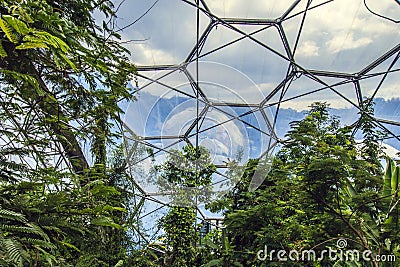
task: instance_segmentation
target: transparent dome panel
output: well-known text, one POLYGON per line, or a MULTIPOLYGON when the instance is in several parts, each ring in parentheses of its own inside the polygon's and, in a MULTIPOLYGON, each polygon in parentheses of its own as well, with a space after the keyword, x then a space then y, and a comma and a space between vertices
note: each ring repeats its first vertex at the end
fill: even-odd
MULTIPOLYGON (((131 58, 138 65, 151 65, 178 64, 184 61, 187 56, 196 43, 197 32, 196 15, 196 8, 179 0, 160 0, 155 3, 153 2, 138 0, 124 2, 118 13, 119 20, 117 22, 120 29, 132 23, 134 23, 131 27, 127 27, 120 32, 122 36, 123 41, 130 41, 124 46, 133 52, 131 58)), ((200 32, 204 31, 209 23, 209 18, 201 12, 200 17, 200 32)))
MULTIPOLYGON (((183 116, 187 117, 189 113, 195 115, 193 108, 196 106, 195 102, 199 102, 200 109, 204 107, 204 103, 200 101, 195 101, 191 95, 185 94, 185 91, 192 93, 193 91, 189 83, 186 83, 171 89, 170 87, 162 86, 156 83, 153 83, 138 91, 135 95, 136 101, 132 101, 129 105, 125 113, 124 122, 130 130, 139 136, 159 136, 167 134, 178 134, 178 131, 172 132, 174 130, 170 125, 172 120, 179 117, 179 113, 183 116), (170 120, 169 124, 166 124, 168 119, 170 120)), ((181 126, 175 129, 181 129, 182 125, 181 126)))
POLYGON ((197 64, 194 62, 188 65, 188 70, 194 78, 198 75, 199 87, 209 101, 215 103, 222 103, 245 104, 259 103, 264 97, 260 87, 259 87, 244 73, 228 65, 220 63, 204 61, 201 61, 197 64))
POLYGON ((281 17, 291 6, 294 1, 280 1, 276 0, 270 1, 248 0, 249 1, 233 0, 210 0, 206 2, 210 9, 213 13, 220 17, 227 18, 235 17, 238 18, 266 18, 275 19, 281 17))
MULTIPOLYGON (((296 60, 301 66, 311 69, 320 69, 333 71, 350 72, 356 72, 361 70, 365 66, 372 62, 378 57, 398 44, 400 40, 400 35, 396 24, 373 15, 366 8, 362 2, 340 0, 342 1, 333 1, 308 11, 304 25, 304 29, 300 36, 299 50, 296 54, 296 60)), ((386 10, 399 8, 395 2, 387 0, 383 5, 386 10)), ((288 31, 288 35, 296 34, 288 31)))
MULTIPOLYGON (((278 77, 274 76, 273 72, 279 72, 279 70, 286 71, 288 65, 284 62, 280 62, 265 69, 265 62, 259 61, 255 61, 253 66, 251 68, 242 70, 234 66, 228 64, 224 59, 225 55, 215 55, 205 57, 217 61, 205 62, 199 62, 199 67, 200 71, 198 73, 199 81, 202 91, 210 101, 218 103, 247 104, 253 104, 260 103, 264 98, 269 89, 278 83, 278 77), (255 71, 259 65, 264 65, 262 69, 266 72, 262 72, 255 71), (261 83, 256 84, 253 79, 255 76, 261 83)), ((196 64, 192 63, 188 65, 188 70, 192 73, 196 74, 196 64)), ((261 54, 268 52, 262 49, 261 54)), ((282 79, 284 74, 280 73, 279 75, 282 79)))
POLYGON ((248 150, 249 144, 246 129, 243 124, 237 120, 229 113, 225 113, 215 108, 210 108, 200 123, 198 132, 194 128, 189 139, 192 144, 197 144, 206 148, 210 153, 211 158, 214 164, 224 164, 228 161, 238 159, 239 154, 244 153, 244 156, 248 158, 248 150))

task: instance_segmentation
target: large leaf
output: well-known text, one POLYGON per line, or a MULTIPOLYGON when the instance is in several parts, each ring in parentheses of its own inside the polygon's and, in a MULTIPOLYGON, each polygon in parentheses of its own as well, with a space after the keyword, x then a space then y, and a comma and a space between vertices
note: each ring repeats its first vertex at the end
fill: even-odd
POLYGON ((393 197, 397 197, 398 193, 399 180, 400 176, 400 166, 396 166, 395 170, 392 176, 391 183, 391 192, 393 196, 393 197))
POLYGON ((392 193, 392 180, 396 169, 394 160, 389 157, 386 157, 386 162, 387 164, 385 173, 383 179, 384 177, 384 182, 382 194, 384 195, 382 196, 390 196, 392 193))

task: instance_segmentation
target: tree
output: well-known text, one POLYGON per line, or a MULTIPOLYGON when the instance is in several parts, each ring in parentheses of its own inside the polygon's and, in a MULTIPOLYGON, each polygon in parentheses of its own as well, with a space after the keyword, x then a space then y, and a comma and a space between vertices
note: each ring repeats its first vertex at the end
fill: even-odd
MULTIPOLYGON (((380 154, 375 152, 377 142, 374 128, 366 124, 368 116, 364 119, 362 128, 366 137, 361 148, 356 144, 349 127, 340 127, 338 119, 329 116, 327 104, 315 103, 302 121, 291 122, 291 129, 288 133, 281 149, 276 155, 270 172, 261 186, 254 192, 249 193, 247 189, 258 162, 253 160, 248 163, 243 181, 237 185, 231 196, 215 205, 216 209, 225 208, 225 223, 230 241, 236 252, 234 258, 240 261, 243 266, 259 266, 260 262, 255 255, 267 245, 270 251, 283 249, 300 251, 312 248, 318 252, 329 246, 335 247, 336 239, 345 238, 349 241, 349 249, 370 250, 375 254, 386 252, 396 253, 398 226, 378 218, 395 216, 396 186, 389 188, 389 180, 393 180, 388 173, 384 180, 379 159, 380 154), (383 225, 390 225, 391 234, 387 231, 383 225), (387 197, 391 197, 391 204, 388 208, 387 197), (386 188, 387 196, 382 196, 383 188, 386 188)), ((312 261, 280 262, 275 258, 272 262, 268 261, 268 266, 320 266, 329 266, 334 263, 326 259, 316 262, 312 261)), ((362 263, 366 266, 379 266, 376 261, 362 263)), ((390 167, 392 175, 395 167, 390 167)), ((356 263, 348 262, 349 266, 356 263)))
POLYGON ((160 222, 165 233, 165 244, 168 249, 164 261, 166 266, 176 266, 185 267, 198 266, 197 261, 197 253, 196 249, 199 237, 196 228, 196 218, 197 200, 207 196, 201 193, 209 194, 208 189, 211 183, 212 175, 216 170, 215 166, 211 161, 208 151, 203 146, 195 147, 189 144, 183 147, 182 151, 172 150, 165 163, 157 167, 159 186, 169 191, 174 190, 172 198, 174 201, 168 212, 160 222))
POLYGON ((0 252, 0 261, 3 266, 20 266, 24 265, 41 266, 104 266, 115 265, 126 258, 125 246, 109 246, 110 250, 104 250, 104 246, 123 241, 124 230, 122 226, 125 209, 122 205, 124 201, 115 181, 115 166, 108 164, 107 151, 119 134, 115 129, 120 123, 119 115, 121 111, 118 105, 119 101, 130 99, 131 93, 127 85, 136 70, 127 58, 129 53, 119 42, 120 37, 112 26, 116 14, 111 1, 85 1, 77 0, 55 1, 20 1, 0 0, 0 116, 0 221, 1 225, 0 242, 3 246, 0 252), (92 15, 97 10, 110 19, 99 26, 92 15), (91 153, 83 153, 88 145, 91 153))

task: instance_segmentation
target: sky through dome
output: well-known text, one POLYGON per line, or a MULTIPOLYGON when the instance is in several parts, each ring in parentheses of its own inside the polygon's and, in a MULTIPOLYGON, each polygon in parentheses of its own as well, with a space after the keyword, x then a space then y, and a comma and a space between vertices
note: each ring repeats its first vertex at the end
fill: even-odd
MULTIPOLYGON (((144 0, 121 2, 116 23, 126 47, 132 52, 131 60, 138 66, 138 81, 131 84, 136 90, 136 100, 127 107, 124 121, 127 132, 126 140, 134 175, 147 193, 151 193, 150 199, 162 206, 171 200, 167 196, 158 194, 158 189, 150 182, 149 174, 153 164, 165 161, 170 149, 181 149, 185 144, 203 145, 208 148, 219 168, 214 178, 216 186, 228 178, 226 174, 226 163, 241 156, 239 161, 243 163, 250 158, 268 158, 285 135, 289 128, 289 122, 301 119, 309 105, 317 101, 330 103, 332 114, 339 116, 343 125, 353 125, 356 139, 362 138, 357 123, 363 113, 362 102, 365 98, 372 98, 376 104, 374 119, 376 125, 385 135, 382 141, 393 151, 399 150, 400 121, 399 78, 400 34, 399 30, 400 6, 394 1, 301 0, 293 1, 228 0, 224 1, 198 0, 144 0), (151 150, 151 154, 134 154, 132 147, 151 150)), ((230 186, 224 186, 221 190, 227 190, 230 186)))

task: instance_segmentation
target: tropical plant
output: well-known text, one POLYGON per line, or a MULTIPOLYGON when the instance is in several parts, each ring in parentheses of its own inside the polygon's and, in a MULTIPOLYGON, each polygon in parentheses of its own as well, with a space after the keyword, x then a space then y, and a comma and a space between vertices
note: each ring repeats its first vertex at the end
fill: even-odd
POLYGON ((182 151, 172 150, 165 163, 157 167, 158 181, 160 188, 167 188, 168 192, 173 191, 172 200, 174 201, 167 214, 161 219, 160 223, 165 233, 165 244, 167 251, 164 257, 165 266, 179 266, 183 267, 196 266, 197 248, 199 241, 199 236, 196 230, 196 217, 197 201, 207 196, 210 192, 209 187, 211 183, 212 175, 216 170, 215 166, 212 162, 208 151, 203 146, 195 147, 189 144, 182 149, 182 151))
POLYGON ((327 104, 315 103, 302 121, 293 122, 281 149, 274 158, 271 170, 261 186, 254 193, 248 190, 253 175, 257 166, 257 160, 249 161, 242 180, 226 198, 210 205, 213 210, 224 210, 227 235, 235 252, 233 258, 244 266, 259 266, 263 264, 270 266, 328 266, 335 264, 350 266, 378 266, 378 262, 373 260, 369 262, 333 262, 328 259, 317 261, 308 261, 280 262, 275 258, 264 263, 258 259, 256 253, 266 246, 271 250, 301 251, 311 248, 318 252, 329 247, 336 249, 336 240, 343 238, 349 241, 349 249, 356 249, 360 251, 371 250, 373 255, 388 253, 398 254, 397 223, 390 223, 396 220, 397 199, 396 190, 396 175, 393 161, 388 161, 388 169, 384 180, 380 157, 378 139, 374 125, 371 121, 371 109, 366 110, 365 116, 360 123, 365 139, 360 146, 355 141, 350 127, 341 127, 337 118, 329 116, 327 104))
POLYGON ((128 196, 119 182, 124 179, 121 165, 111 164, 106 152, 112 150, 113 142, 120 137, 120 131, 114 129, 120 124, 119 101, 131 99, 131 90, 127 86, 135 70, 128 58, 129 51, 119 44, 120 37, 110 26, 116 15, 111 1, 39 1, 27 0, 15 1, 1 0, 0 5, 0 157, 0 261, 2 266, 106 266, 121 265, 126 259, 127 241, 124 225, 126 221, 124 204, 128 196), (98 10, 111 20, 101 25, 92 16, 98 10))

